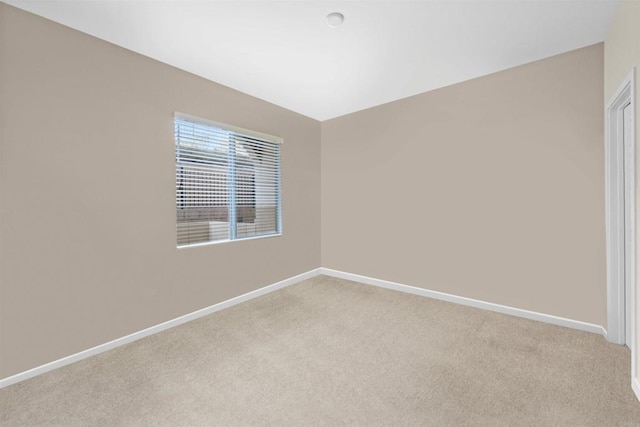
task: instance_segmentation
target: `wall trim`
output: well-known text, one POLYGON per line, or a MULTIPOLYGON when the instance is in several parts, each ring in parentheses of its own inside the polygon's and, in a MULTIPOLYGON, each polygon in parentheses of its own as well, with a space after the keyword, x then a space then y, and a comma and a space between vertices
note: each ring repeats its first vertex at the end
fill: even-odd
POLYGON ((640 402, 640 380, 637 378, 632 378, 632 390, 633 390, 635 395, 640 402))
POLYGON ((128 335, 45 364, 0 380, 0 389, 33 377, 107 351, 174 327, 247 301, 314 277, 320 275, 320 267, 300 274, 227 300, 156 325, 128 335))
MULTIPOLYGON (((502 305, 398 283, 322 267, 320 267, 213 305, 108 342, 45 364, 0 380, 0 388, 8 386, 121 346, 199 318, 267 294, 286 287, 320 275, 324 275, 416 295, 487 310, 500 313, 589 332, 606 335, 606 331, 603 326, 502 305)), ((640 382, 634 378, 631 385, 640 400, 640 382)))
POLYGON ((603 326, 556 316, 512 307, 464 297, 403 284, 345 272, 326 268, 320 268, 320 274, 353 281, 365 284, 435 299, 477 308, 528 319, 598 334, 605 336, 607 332, 603 326))
POLYGON ((636 175, 635 130, 633 124, 635 120, 635 67, 633 67, 619 86, 615 94, 607 104, 605 110, 605 202, 606 234, 607 298, 607 315, 608 341, 618 344, 627 344, 634 352, 635 298, 636 226, 635 222, 636 212, 636 175), (630 106, 633 119, 631 130, 631 144, 623 141, 624 127, 623 120, 623 111, 626 106, 630 106))

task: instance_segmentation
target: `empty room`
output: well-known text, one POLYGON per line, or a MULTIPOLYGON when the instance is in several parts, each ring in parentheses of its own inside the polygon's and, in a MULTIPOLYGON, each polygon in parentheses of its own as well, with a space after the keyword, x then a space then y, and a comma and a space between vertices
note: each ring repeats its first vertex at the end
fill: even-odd
POLYGON ((304 1, 0 0, 0 426, 31 426, 640 426, 640 293, 637 289, 637 128, 637 68, 640 64, 640 0, 304 1))

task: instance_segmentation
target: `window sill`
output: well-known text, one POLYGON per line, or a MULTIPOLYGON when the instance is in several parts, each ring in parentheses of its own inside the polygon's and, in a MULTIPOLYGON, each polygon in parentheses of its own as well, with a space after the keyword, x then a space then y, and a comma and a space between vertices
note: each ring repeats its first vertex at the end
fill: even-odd
POLYGON ((183 249, 205 246, 223 244, 237 242, 262 239, 276 237, 282 237, 282 232, 265 235, 256 236, 232 239, 203 242, 183 244, 175 246, 178 250, 183 249))

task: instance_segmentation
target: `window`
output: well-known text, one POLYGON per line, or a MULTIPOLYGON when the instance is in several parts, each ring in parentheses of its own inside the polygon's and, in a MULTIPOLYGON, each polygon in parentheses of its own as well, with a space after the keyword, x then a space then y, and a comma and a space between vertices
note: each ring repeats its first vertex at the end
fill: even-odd
POLYGON ((280 139, 183 116, 175 116, 177 245, 181 246, 281 234, 280 184, 280 139))

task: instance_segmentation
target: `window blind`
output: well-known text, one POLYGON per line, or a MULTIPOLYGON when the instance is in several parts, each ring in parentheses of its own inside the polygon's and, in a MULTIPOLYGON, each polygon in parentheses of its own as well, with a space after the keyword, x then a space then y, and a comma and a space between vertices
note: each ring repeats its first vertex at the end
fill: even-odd
POLYGON ((281 226, 280 191, 280 145, 276 139, 272 140, 246 132, 181 117, 175 117, 176 178, 177 240, 178 246, 279 234, 281 226))

